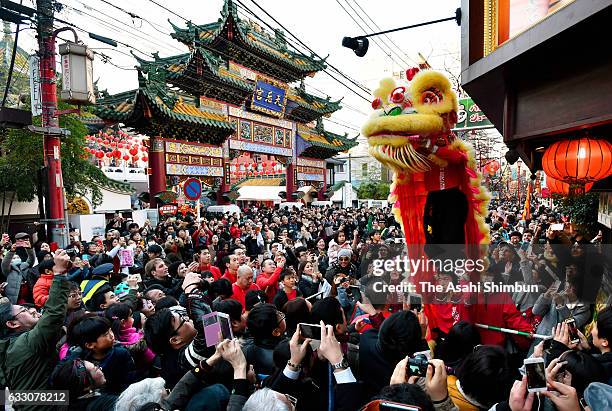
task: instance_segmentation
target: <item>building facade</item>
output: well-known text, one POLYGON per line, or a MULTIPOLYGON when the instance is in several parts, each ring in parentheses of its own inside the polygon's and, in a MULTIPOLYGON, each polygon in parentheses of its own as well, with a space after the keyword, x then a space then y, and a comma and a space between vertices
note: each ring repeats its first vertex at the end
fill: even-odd
POLYGON ((235 4, 230 0, 226 0, 218 22, 202 25, 187 23, 186 27, 173 26, 172 37, 188 47, 190 53, 162 58, 156 55, 153 61, 138 59, 139 88, 112 96, 104 94, 94 113, 108 123, 121 123, 149 137, 149 188, 153 204, 156 194, 180 185, 189 177, 199 177, 205 190, 217 193, 217 202, 221 205, 233 200, 267 201, 272 199, 240 196, 240 188, 250 186, 276 187, 277 200, 283 198, 291 202, 300 197, 300 192, 314 191, 319 198, 325 193, 327 182, 327 167, 325 160, 356 145, 352 139, 325 130, 321 118, 341 109, 340 102, 307 93, 303 79, 325 69, 325 61, 293 50, 287 42, 282 31, 268 32, 252 21, 240 19, 235 4))

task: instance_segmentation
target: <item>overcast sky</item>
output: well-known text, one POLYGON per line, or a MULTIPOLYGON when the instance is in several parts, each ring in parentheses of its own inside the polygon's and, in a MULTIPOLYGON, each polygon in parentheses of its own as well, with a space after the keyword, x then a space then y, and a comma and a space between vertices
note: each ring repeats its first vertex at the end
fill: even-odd
MULTIPOLYGON (((460 28, 452 21, 390 34, 388 39, 383 36, 375 38, 386 42, 384 53, 373 41, 365 58, 356 57, 352 51, 341 46, 343 36, 356 36, 364 33, 342 8, 341 3, 367 31, 371 32, 356 15, 355 10, 374 30, 378 31, 368 16, 383 30, 451 16, 460 5, 460 0, 308 0, 259 0, 258 3, 295 35, 321 56, 331 55, 327 61, 370 90, 376 89, 379 79, 417 64, 419 51, 435 69, 449 68, 455 73, 459 73, 460 28)), ((101 0, 60 0, 66 7, 57 16, 91 32, 118 40, 146 53, 159 52, 162 57, 187 52, 187 48, 168 36, 171 29, 167 19, 184 28, 185 21, 176 15, 190 19, 196 24, 204 24, 216 21, 220 16, 223 0, 156 0, 178 15, 173 14, 148 0, 106 0, 147 20, 133 19, 125 13, 112 7, 101 0)), ((307 90, 320 95, 319 90, 335 99, 343 97, 346 107, 332 116, 331 120, 347 126, 326 122, 326 127, 330 130, 355 136, 371 109, 369 102, 356 95, 324 73, 319 73, 314 78, 306 79, 306 84, 316 88, 307 90)), ((100 87, 114 93, 137 88, 137 71, 120 69, 96 56, 94 74, 100 87)), ((121 45, 115 49, 88 38, 86 34, 78 32, 86 44, 111 58, 112 64, 125 68, 134 68, 135 60, 129 53, 129 48, 121 45)), ((34 30, 25 30, 20 38, 20 46, 30 53, 35 49, 34 30)), ((242 0, 245 6, 256 12, 258 17, 276 27, 250 0, 242 0)), ((249 16, 246 10, 239 9, 240 15, 249 16)), ((354 89, 359 88, 342 79, 354 89)), ((286 37, 293 43, 297 43, 288 35, 286 37)), ((362 91, 364 97, 372 98, 362 91)), ((263 26, 263 22, 254 20, 263 26)))

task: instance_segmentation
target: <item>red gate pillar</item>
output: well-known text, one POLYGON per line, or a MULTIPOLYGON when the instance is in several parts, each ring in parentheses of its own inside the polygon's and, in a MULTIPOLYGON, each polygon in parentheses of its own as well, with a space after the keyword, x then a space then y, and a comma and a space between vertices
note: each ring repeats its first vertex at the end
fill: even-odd
POLYGON ((166 191, 166 169, 165 158, 164 141, 159 137, 151 137, 150 141, 149 158, 149 182, 150 204, 150 208, 157 208, 157 202, 154 196, 160 192, 166 191))
POLYGON ((325 200, 324 195, 327 190, 327 176, 328 170, 326 166, 323 169, 323 182, 322 187, 317 193, 317 198, 320 202, 321 201, 325 200))
POLYGON ((293 197, 293 193, 295 192, 295 165, 290 157, 289 159, 288 157, 286 167, 286 201, 291 202, 296 201, 293 197))
POLYGON ((229 184, 230 180, 229 169, 229 163, 228 159, 223 159, 223 175, 221 178, 221 183, 218 190, 216 199, 218 205, 227 205, 231 203, 222 195, 229 190, 229 184))

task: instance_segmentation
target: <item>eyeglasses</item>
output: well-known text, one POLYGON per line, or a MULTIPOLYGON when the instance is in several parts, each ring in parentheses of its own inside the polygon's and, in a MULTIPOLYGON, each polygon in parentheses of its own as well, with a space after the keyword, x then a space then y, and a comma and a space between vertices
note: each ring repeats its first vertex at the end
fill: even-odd
POLYGON ((184 314, 179 316, 181 321, 177 328, 173 330, 172 336, 177 335, 179 330, 186 322, 190 320, 190 318, 188 315, 184 314))
POLYGON ((16 319, 19 315, 23 313, 28 312, 33 315, 33 314, 37 313, 37 310, 35 308, 31 307, 22 307, 21 310, 20 310, 11 317, 12 320, 16 319))

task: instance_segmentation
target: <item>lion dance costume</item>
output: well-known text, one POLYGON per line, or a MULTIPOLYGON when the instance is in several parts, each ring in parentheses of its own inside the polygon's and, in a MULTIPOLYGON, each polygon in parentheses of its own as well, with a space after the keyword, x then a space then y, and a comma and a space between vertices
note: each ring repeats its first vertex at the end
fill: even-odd
POLYGON ((401 225, 404 231, 410 257, 414 258, 425 253, 431 258, 433 244, 463 244, 462 252, 464 257, 477 258, 484 254, 484 247, 489 241, 489 230, 484 220, 490 197, 481 183, 481 176, 477 169, 472 146, 456 137, 452 130, 457 121, 457 98, 448 79, 443 74, 430 70, 408 69, 407 74, 408 84, 398 84, 392 79, 383 79, 374 94, 376 98, 372 104, 375 112, 363 127, 362 133, 368 140, 370 154, 394 172, 389 198, 396 219, 401 225))

